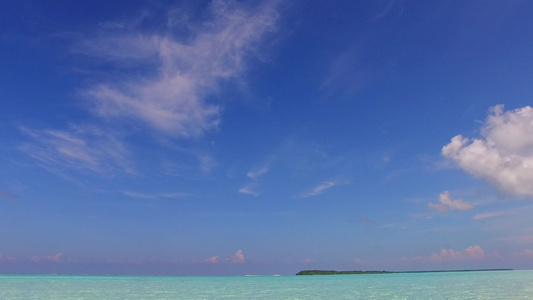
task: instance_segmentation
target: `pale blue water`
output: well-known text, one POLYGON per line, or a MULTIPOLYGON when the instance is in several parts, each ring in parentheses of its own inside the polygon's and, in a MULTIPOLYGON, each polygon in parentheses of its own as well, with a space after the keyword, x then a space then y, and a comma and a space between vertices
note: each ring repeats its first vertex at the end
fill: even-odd
POLYGON ((157 299, 335 299, 510 299, 533 299, 533 271, 492 271, 488 272, 415 273, 362 275, 304 276, 263 277, 183 277, 133 276, 77 276, 55 275, 0 275, 0 299, 157 299))

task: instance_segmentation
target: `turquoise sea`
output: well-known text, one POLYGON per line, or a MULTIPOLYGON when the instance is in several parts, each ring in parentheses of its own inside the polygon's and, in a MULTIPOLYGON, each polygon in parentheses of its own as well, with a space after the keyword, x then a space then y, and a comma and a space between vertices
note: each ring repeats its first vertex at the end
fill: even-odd
POLYGON ((0 299, 158 299, 334 299, 533 299, 533 271, 476 271, 471 272, 370 274, 362 275, 353 275, 258 277, 216 277, 156 276, 82 276, 60 275, 0 275, 0 299))

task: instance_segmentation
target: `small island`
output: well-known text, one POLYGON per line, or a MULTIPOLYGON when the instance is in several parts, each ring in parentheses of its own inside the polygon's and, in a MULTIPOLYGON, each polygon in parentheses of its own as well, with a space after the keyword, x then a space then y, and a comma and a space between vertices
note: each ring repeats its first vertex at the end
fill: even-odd
POLYGON ((421 271, 403 271, 397 272, 381 270, 383 271, 346 271, 324 270, 304 270, 297 273, 296 275, 336 275, 359 274, 383 274, 406 273, 423 273, 446 272, 469 272, 492 271, 511 271, 514 269, 468 269, 464 270, 443 270, 421 271))
POLYGON ((295 275, 337 275, 358 274, 380 274, 393 273, 395 272, 385 271, 345 271, 325 270, 304 270, 299 272, 295 275))

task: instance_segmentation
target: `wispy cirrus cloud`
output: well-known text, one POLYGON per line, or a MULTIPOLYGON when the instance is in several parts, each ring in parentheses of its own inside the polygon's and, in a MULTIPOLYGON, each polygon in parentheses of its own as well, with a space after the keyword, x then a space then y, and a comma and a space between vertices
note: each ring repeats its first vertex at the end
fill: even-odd
POLYGON ((263 167, 249 171, 246 175, 249 178, 253 181, 243 186, 239 189, 239 193, 244 194, 255 196, 259 196, 259 192, 257 191, 257 187, 258 183, 257 182, 261 176, 269 172, 270 170, 270 166, 268 165, 264 165, 263 167))
POLYGON ((502 104, 491 108, 491 112, 481 129, 482 138, 470 140, 460 135, 453 137, 450 143, 442 148, 442 154, 456 163, 460 168, 476 177, 485 179, 501 191, 514 196, 533 197, 533 157, 533 108, 529 106, 505 112, 502 104))
POLYGON ((476 220, 482 220, 499 216, 505 213, 502 211, 498 212, 490 212, 482 213, 474 215, 473 219, 476 220))
POLYGON ((257 196, 260 194, 250 185, 245 185, 239 189, 239 193, 244 194, 255 196, 257 196))
POLYGON ((12 200, 18 199, 18 196, 8 193, 4 191, 0 190, 0 197, 12 200))
POLYGON ((299 197, 302 198, 307 198, 316 196, 320 195, 326 191, 327 190, 336 186, 342 185, 346 183, 343 182, 334 180, 327 180, 322 182, 308 191, 304 193, 299 197))
POLYGON ((122 142, 110 132, 104 132, 101 128, 94 126, 72 125, 66 130, 40 129, 32 129, 24 127, 19 128, 22 133, 30 138, 29 141, 19 146, 19 149, 45 166, 54 168, 59 166, 65 168, 81 170, 87 170, 97 174, 109 176, 114 174, 118 170, 131 174, 135 173, 134 168, 127 158, 129 154, 122 142))
MULTIPOLYGON (((254 55, 264 35, 275 30, 278 17, 274 2, 270 1, 256 8, 251 8, 232 1, 215 0, 210 5, 211 19, 189 31, 187 40, 180 40, 171 34, 145 33, 134 28, 114 27, 118 30, 107 30, 106 34, 82 41, 74 51, 102 60, 119 64, 137 64, 147 67, 146 76, 130 75, 122 75, 119 81, 102 82, 82 92, 92 104, 92 111, 97 115, 104 118, 141 121, 149 127, 175 136, 186 137, 195 137, 218 126, 221 115, 221 106, 206 101, 206 96, 217 92, 220 81, 240 78, 246 69, 248 58, 254 55)), ((168 32, 176 31, 176 24, 183 27, 183 22, 168 22, 168 32)))
MULTIPOLYGON (((168 7, 143 12, 140 17, 130 22, 110 21, 100 23, 101 30, 86 34, 68 34, 77 38, 70 50, 73 56, 91 59, 91 67, 79 70, 90 82, 78 92, 84 99, 85 107, 94 117, 90 126, 72 123, 68 128, 50 129, 34 129, 23 127, 20 131, 31 139, 19 148, 50 171, 57 173, 61 168, 89 171, 101 175, 113 175, 118 169, 135 174, 134 166, 128 162, 126 149, 130 150, 124 140, 124 136, 110 133, 108 129, 120 128, 121 132, 136 134, 143 128, 148 130, 150 134, 159 135, 155 140, 160 141, 168 138, 194 138, 218 127, 224 106, 223 100, 215 100, 221 83, 231 81, 245 81, 244 76, 252 58, 261 56, 262 42, 267 34, 275 31, 278 18, 277 0, 267 0, 255 6, 232 1, 214 0, 209 4, 207 13, 199 18, 190 18, 179 9, 168 7)), ((216 165, 215 158, 199 150, 198 158, 200 171, 204 174, 210 173, 216 165)))
POLYGON ((365 43, 355 43, 358 45, 352 45, 333 55, 329 56, 330 62, 328 69, 325 73, 326 75, 320 87, 329 99, 335 96, 347 97, 356 95, 368 82, 371 77, 372 73, 364 63, 365 51, 361 46, 365 43))
POLYGON ((130 191, 126 191, 122 193, 125 195, 133 198, 150 199, 156 199, 157 197, 156 195, 146 194, 135 192, 130 191))
POLYGON ((524 234, 526 235, 507 236, 495 239, 498 241, 501 241, 506 243, 521 244, 533 244, 533 234, 524 234))
POLYGON ((256 180, 261 176, 269 172, 270 171, 270 167, 268 166, 264 166, 258 169, 249 171, 246 175, 253 180, 256 180))
POLYGON ((470 210, 474 208, 474 205, 461 199, 452 199, 449 191, 445 191, 439 195, 439 202, 435 203, 431 202, 428 203, 428 207, 433 210, 443 213, 449 210, 470 210))
POLYGON ((156 193, 150 194, 142 193, 131 191, 124 191, 123 194, 130 197, 134 198, 151 199, 171 198, 175 198, 176 199, 186 197, 190 195, 186 193, 156 193))

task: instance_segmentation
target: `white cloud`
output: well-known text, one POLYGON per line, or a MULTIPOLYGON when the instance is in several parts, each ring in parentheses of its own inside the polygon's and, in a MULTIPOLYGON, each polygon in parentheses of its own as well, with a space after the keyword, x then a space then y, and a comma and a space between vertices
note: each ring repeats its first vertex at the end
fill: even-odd
POLYGON ((309 191, 305 193, 300 197, 303 198, 307 198, 317 196, 321 194, 327 190, 333 187, 340 185, 341 183, 337 181, 333 181, 329 180, 328 181, 324 181, 318 185, 314 187, 309 191))
POLYGON ((0 197, 1 197, 12 200, 18 199, 18 196, 5 192, 1 190, 0 191, 0 197))
POLYGON ((372 71, 367 69, 364 64, 365 54, 360 47, 361 43, 355 43, 343 49, 339 52, 333 55, 328 56, 330 63, 325 75, 326 75, 320 87, 325 92, 328 97, 338 96, 345 97, 353 96, 359 92, 361 88, 368 84, 372 77, 372 71))
POLYGON ((258 196, 260 194, 257 191, 253 190, 253 188, 251 186, 247 185, 248 186, 244 186, 239 189, 239 193, 244 194, 246 194, 254 196, 258 196))
POLYGON ((314 260, 310 258, 307 258, 302 261, 304 264, 310 264, 314 262, 314 260))
POLYGON ((486 212, 488 213, 483 213, 477 214, 472 218, 475 220, 481 220, 494 217, 499 216, 503 214, 503 212, 486 212))
POLYGON ((354 261, 355 263, 360 264, 364 264, 367 263, 363 260, 359 258, 355 258, 354 261))
MULTIPOLYGON (((129 22, 100 22, 102 31, 89 37, 85 37, 70 49, 73 53, 94 59, 94 64, 102 68, 83 73, 94 77, 86 81, 94 83, 81 91, 91 112, 97 116, 92 126, 74 125, 66 129, 52 130, 20 129, 32 139, 19 148, 37 161, 50 171, 64 176, 61 167, 89 171, 102 175, 113 175, 118 168, 129 173, 134 173, 133 167, 128 163, 126 150, 118 134, 109 133, 110 120, 129 121, 138 129, 139 124, 174 137, 192 138, 217 128, 221 118, 223 103, 206 99, 217 93, 221 83, 229 80, 242 81, 250 59, 260 56, 261 42, 267 33, 275 31, 278 14, 276 10, 277 0, 268 0, 255 7, 234 1, 212 0, 207 15, 201 17, 202 22, 194 22, 178 9, 167 8, 157 11, 165 11, 166 16, 146 10, 139 19, 129 22), (142 27, 150 22, 159 26, 142 27)), ((196 157, 202 173, 210 173, 217 164, 213 157, 200 153, 196 157)))
POLYGON ((165 198, 182 198, 187 196, 191 196, 192 195, 185 193, 176 192, 172 193, 163 193, 159 194, 160 197, 165 198))
POLYGON ((40 257, 35 255, 30 258, 32 261, 37 262, 43 261, 54 262, 60 262, 63 255, 62 253, 57 253, 57 254, 49 256, 40 257))
POLYGON ((523 251, 518 254, 518 256, 523 257, 529 259, 533 259, 533 250, 529 249, 524 249, 523 251))
POLYGON ((16 262, 17 260, 17 258, 12 256, 6 255, 4 255, 0 254, 0 262, 16 262))
POLYGON ((132 191, 124 191, 123 194, 129 196, 129 197, 147 199, 169 198, 182 198, 190 195, 183 193, 168 193, 148 194, 140 193, 132 191))
POLYGON ((254 196, 258 196, 259 194, 256 190, 258 184, 257 181, 259 177, 269 172, 270 168, 268 164, 258 169, 252 170, 251 170, 246 174, 249 178, 253 180, 253 181, 243 186, 239 189, 239 193, 246 194, 254 196))
POLYGON ((218 262, 218 256, 214 256, 212 257, 211 257, 207 259, 204 260, 205 263, 210 264, 217 264, 218 262))
POLYGON ((533 244, 533 235, 521 235, 517 236, 507 236, 500 238, 495 239, 498 241, 502 241, 506 243, 521 244, 533 244))
POLYGON ((491 113, 481 129, 482 138, 470 140, 460 135, 453 137, 450 143, 442 148, 442 154, 456 162, 460 168, 476 177, 485 179, 500 190, 511 195, 533 197, 533 161, 533 109, 529 106, 510 111, 504 112, 502 104, 492 108, 491 113))
POLYGON ((274 30, 277 16, 273 1, 254 9, 247 8, 234 1, 214 0, 210 6, 212 18, 190 32, 190 36, 185 43, 170 35, 150 34, 120 30, 122 26, 117 27, 118 31, 108 31, 107 35, 84 41, 75 51, 111 62, 124 65, 132 64, 147 67, 151 75, 139 78, 137 74, 124 77, 117 82, 103 82, 85 91, 85 95, 94 102, 93 111, 100 117, 138 120, 157 130, 181 137, 194 137, 218 126, 221 112, 220 106, 206 101, 206 95, 215 93, 221 80, 240 78, 246 68, 247 61, 264 35, 274 30))
POLYGON ((428 256, 422 256, 413 258, 411 259, 415 261, 438 262, 448 261, 463 260, 467 260, 471 259, 475 260, 484 259, 485 257, 485 253, 483 249, 476 245, 474 246, 468 246, 465 250, 461 251, 456 251, 452 249, 443 249, 438 253, 434 253, 428 256))
POLYGON ((134 198, 151 199, 155 199, 158 197, 154 195, 144 194, 130 191, 126 191, 122 193, 128 196, 134 198))
POLYGON ((32 141, 21 145, 19 149, 38 161, 45 167, 61 166, 81 170, 87 170, 102 175, 113 175, 117 169, 130 173, 134 173, 133 167, 129 163, 126 158, 128 154, 123 145, 111 132, 106 132, 94 126, 71 126, 65 131, 47 129, 39 130, 22 127, 20 129, 22 133, 30 137, 32 141))
POLYGON ((230 257, 232 262, 238 264, 240 264, 244 263, 245 260, 244 255, 242 250, 238 250, 235 254, 230 257))
POLYGON ((211 172, 213 168, 215 168, 217 164, 216 163, 215 159, 211 156, 207 155, 199 155, 198 158, 200 162, 200 169, 203 173, 207 173, 206 174, 211 172))
POLYGON ((254 180, 257 180, 260 176, 265 174, 269 172, 270 168, 268 166, 264 166, 259 169, 247 172, 247 176, 250 178, 254 180))
POLYGON ((440 212, 445 212, 449 210, 469 210, 474 208, 473 204, 466 202, 462 199, 452 199, 448 191, 445 191, 439 195, 439 202, 437 203, 429 202, 428 205, 429 208, 440 212))

